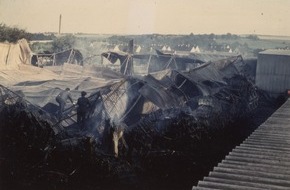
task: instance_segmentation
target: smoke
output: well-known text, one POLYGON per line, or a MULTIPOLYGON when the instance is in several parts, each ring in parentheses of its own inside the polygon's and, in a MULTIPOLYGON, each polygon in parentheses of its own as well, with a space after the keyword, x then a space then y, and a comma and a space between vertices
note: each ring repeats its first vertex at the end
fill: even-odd
POLYGON ((77 38, 77 39, 74 45, 74 48, 80 50, 84 58, 84 64, 95 64, 100 65, 102 61, 101 57, 101 53, 108 50, 108 43, 101 40, 104 38, 97 36, 99 37, 89 38, 91 37, 84 38, 86 37, 77 38))

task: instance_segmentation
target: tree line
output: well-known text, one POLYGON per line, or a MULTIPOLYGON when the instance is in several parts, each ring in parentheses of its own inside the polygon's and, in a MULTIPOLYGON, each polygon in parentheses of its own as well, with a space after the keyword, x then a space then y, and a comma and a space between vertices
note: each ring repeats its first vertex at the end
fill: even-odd
POLYGON ((7 25, 3 23, 0 23, 0 42, 5 42, 14 43, 23 38, 27 39, 28 40, 53 40, 57 37, 53 34, 51 34, 47 35, 42 33, 30 33, 23 29, 16 27, 12 27, 7 25))
POLYGON ((51 51, 56 52, 58 52, 73 48, 76 40, 76 37, 70 34, 62 36, 56 37, 53 33, 49 34, 37 33, 30 33, 23 29, 16 27, 12 27, 2 23, 0 23, 0 42, 3 42, 14 43, 23 38, 27 39, 28 41, 37 40, 52 40, 51 49, 51 51))

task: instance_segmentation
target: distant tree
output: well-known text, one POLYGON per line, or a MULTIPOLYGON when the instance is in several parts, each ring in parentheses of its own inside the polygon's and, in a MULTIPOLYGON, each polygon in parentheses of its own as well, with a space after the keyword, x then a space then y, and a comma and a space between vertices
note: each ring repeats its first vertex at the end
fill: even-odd
POLYGON ((32 33, 31 36, 30 40, 52 40, 56 38, 54 35, 55 34, 44 35, 46 34, 40 33, 32 33))
POLYGON ((214 40, 215 38, 215 34, 213 33, 212 32, 209 36, 210 41, 211 40, 214 40))
POLYGON ((226 39, 227 37, 227 35, 223 34, 221 35, 220 36, 221 39, 226 39))
POLYGON ((58 52, 70 49, 74 47, 76 41, 76 37, 70 34, 68 35, 62 36, 54 39, 52 43, 52 49, 54 52, 58 52))
POLYGON ((234 39, 238 39, 240 37, 238 35, 232 34, 231 38, 234 39))
POLYGON ((247 44, 246 42, 242 45, 246 48, 249 48, 248 42, 247 44))
POLYGON ((235 49, 241 46, 241 44, 240 43, 236 41, 237 42, 232 43, 230 46, 235 49))
POLYGON ((235 34, 228 33, 226 34, 216 35, 216 38, 224 39, 229 40, 234 40, 239 38, 239 36, 235 34))
POLYGON ((256 35, 250 35, 246 37, 249 39, 254 40, 259 40, 258 36, 256 35))
POLYGON ((231 33, 227 33, 226 35, 226 39, 231 39, 232 38, 232 34, 231 33))
POLYGON ((7 41, 8 42, 16 42, 20 39, 25 38, 25 39, 30 40, 31 34, 27 32, 23 29, 20 29, 16 27, 12 27, 5 25, 7 24, 0 23, 0 41, 3 42, 7 41))

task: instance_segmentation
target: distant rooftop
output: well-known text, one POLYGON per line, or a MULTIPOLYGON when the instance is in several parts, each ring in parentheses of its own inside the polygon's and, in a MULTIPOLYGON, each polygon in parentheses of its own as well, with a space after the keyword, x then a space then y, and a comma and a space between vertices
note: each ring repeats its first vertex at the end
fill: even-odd
POLYGON ((285 55, 290 56, 290 50, 285 50, 273 49, 269 49, 261 52, 259 52, 259 54, 263 54, 276 55, 285 55))

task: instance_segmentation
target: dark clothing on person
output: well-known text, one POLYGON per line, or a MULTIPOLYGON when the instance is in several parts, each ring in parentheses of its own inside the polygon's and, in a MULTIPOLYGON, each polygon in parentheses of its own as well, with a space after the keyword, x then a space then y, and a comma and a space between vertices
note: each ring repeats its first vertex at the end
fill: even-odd
POLYGON ((77 122, 79 123, 83 123, 85 121, 88 110, 88 109, 90 106, 90 104, 89 99, 83 96, 79 98, 77 102, 78 107, 77 112, 77 122))
POLYGON ((57 95, 56 100, 59 105, 59 116, 61 119, 62 115, 62 114, 66 105, 66 101, 69 99, 73 104, 73 100, 69 91, 67 90, 63 90, 65 91, 60 92, 58 96, 57 95))

